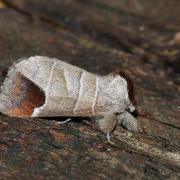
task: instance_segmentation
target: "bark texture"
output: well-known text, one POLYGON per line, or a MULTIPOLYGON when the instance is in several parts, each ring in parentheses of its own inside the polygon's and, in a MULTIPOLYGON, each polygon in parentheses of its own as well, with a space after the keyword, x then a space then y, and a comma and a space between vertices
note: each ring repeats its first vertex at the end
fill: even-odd
MULTIPOLYGON (((180 175, 180 106, 179 102, 180 92, 180 40, 179 36, 180 24, 179 8, 180 0, 159 0, 155 1, 135 0, 55 0, 51 1, 45 0, 0 0, 0 69, 3 76, 5 68, 12 64, 15 59, 37 55, 55 57, 59 59, 65 59, 69 62, 93 73, 106 74, 118 70, 127 72, 134 82, 135 96, 138 109, 142 116, 138 117, 143 133, 133 133, 120 127, 115 132, 112 139, 118 147, 112 147, 106 143, 106 137, 102 134, 79 120, 62 125, 56 123, 64 118, 57 118, 46 119, 36 118, 30 119, 10 118, 0 114, 0 179, 4 180, 9 179, 88 179, 178 179, 180 175)), ((4 76, 0 77, 2 82, 4 76)))

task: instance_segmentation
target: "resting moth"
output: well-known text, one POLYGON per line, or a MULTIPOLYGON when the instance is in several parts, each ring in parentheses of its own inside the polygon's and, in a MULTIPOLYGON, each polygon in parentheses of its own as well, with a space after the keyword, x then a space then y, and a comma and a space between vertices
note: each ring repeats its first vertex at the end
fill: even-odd
MULTIPOLYGON (((118 73, 102 76, 93 74, 83 69, 69 64, 57 59, 39 56, 35 56, 26 59, 22 59, 10 67, 6 78, 1 88, 0 101, 0 111, 4 114, 17 117, 53 117, 58 116, 71 117, 87 117, 95 119, 98 128, 106 134, 109 142, 110 142, 110 133, 114 130, 117 125, 123 125, 128 129, 134 131, 138 131, 138 123, 136 118, 130 114, 136 109, 132 103, 132 102, 128 88, 128 80, 118 73)), ((71 119, 69 119, 64 122, 67 122, 71 119)))

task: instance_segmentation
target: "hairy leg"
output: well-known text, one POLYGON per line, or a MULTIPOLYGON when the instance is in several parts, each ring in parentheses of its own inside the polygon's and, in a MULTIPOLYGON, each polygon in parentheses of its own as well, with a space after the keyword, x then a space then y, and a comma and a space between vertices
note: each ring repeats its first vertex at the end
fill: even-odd
POLYGON ((115 114, 111 112, 110 112, 106 114, 102 117, 95 118, 96 125, 98 129, 102 131, 102 132, 106 134, 107 139, 110 144, 115 144, 111 141, 110 136, 111 132, 112 133, 115 128, 117 124, 117 118, 115 114))
POLYGON ((132 115, 127 111, 124 111, 124 112, 118 115, 117 114, 118 124, 121 125, 122 125, 129 130, 137 132, 140 131, 140 128, 138 124, 138 120, 132 115))

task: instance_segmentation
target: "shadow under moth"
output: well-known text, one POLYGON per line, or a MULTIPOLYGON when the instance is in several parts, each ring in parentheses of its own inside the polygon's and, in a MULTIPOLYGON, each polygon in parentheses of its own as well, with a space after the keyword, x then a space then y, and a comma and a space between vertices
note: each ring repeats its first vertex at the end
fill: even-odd
POLYGON ((136 132, 139 129, 137 119, 131 114, 135 109, 130 97, 130 93, 128 89, 128 82, 124 77, 117 73, 104 76, 96 75, 80 68, 69 64, 57 59, 39 56, 35 56, 26 59, 22 59, 15 63, 11 66, 1 88, 0 99, 0 111, 8 116, 21 117, 53 117, 57 116, 64 117, 68 117, 70 118, 61 123, 69 122, 73 117, 87 117, 95 122, 96 126, 107 135, 108 142, 111 142, 110 135, 116 127, 118 125, 122 125, 128 129, 136 132))

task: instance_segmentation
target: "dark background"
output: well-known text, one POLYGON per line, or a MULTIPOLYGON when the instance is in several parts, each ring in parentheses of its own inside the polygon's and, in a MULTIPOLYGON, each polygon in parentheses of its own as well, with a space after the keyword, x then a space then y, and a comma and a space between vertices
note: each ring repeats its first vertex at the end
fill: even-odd
POLYGON ((118 126, 112 138, 119 148, 109 146, 104 135, 83 123, 72 122, 61 126, 57 124, 57 119, 30 119, 10 118, 0 114, 0 179, 80 179, 177 179, 180 175, 180 105, 179 101, 180 91, 180 0, 174 0, 50 0, 0 0, 0 71, 10 65, 19 58, 37 55, 45 55, 51 57, 55 57, 79 66, 94 73, 106 74, 118 69, 127 72, 134 82, 137 107, 140 111, 150 115, 138 118, 143 131, 142 133, 133 133, 118 126))

